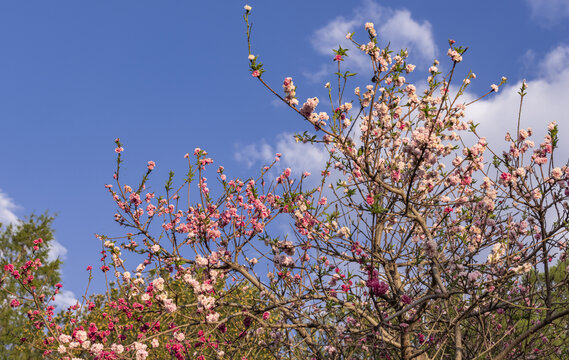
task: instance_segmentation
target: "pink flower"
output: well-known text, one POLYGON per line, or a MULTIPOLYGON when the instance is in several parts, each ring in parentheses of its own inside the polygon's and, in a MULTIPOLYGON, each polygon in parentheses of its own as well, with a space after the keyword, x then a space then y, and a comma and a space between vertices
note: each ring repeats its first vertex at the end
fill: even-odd
POLYGON ((376 30, 374 28, 374 24, 372 22, 368 22, 366 23, 365 24, 365 29, 369 32, 372 37, 375 37, 376 35, 376 30))
POLYGON ((558 168, 554 168, 551 172, 552 177, 556 179, 560 179, 563 174, 562 170, 561 169, 557 167, 558 168))
POLYGON ((335 54, 334 61, 343 61, 342 56, 338 54, 336 56, 335 54))
POLYGON ((548 130, 552 131, 554 130, 556 126, 556 122, 554 120, 552 123, 551 121, 548 125, 548 130))
POLYGON ((13 308, 15 308, 19 306, 20 304, 20 302, 16 299, 15 299, 11 301, 10 306, 13 308))
POLYGON ((301 115, 305 116, 307 119, 310 115, 314 110, 318 104, 319 103, 319 99, 315 97, 314 98, 310 98, 305 102, 300 110, 301 115))
POLYGON ((156 165, 154 161, 149 161, 148 164, 148 170, 152 171, 154 169, 155 165, 156 165))
POLYGON ((120 153, 125 150, 124 149, 123 147, 117 147, 116 149, 115 147, 115 151, 116 153, 120 153))
POLYGON ((504 182, 508 182, 512 179, 512 175, 509 173, 503 172, 500 176, 501 180, 504 182))
POLYGON ((366 282, 366 284, 373 294, 373 295, 377 296, 381 296, 385 294, 389 291, 389 285, 382 281, 379 281, 378 276, 379 274, 377 270, 368 270, 368 279, 366 282))
POLYGON ((260 77, 260 72, 258 70, 254 70, 252 73, 253 78, 254 77, 258 77, 256 78, 260 77))
POLYGON ((449 49, 447 53, 447 54, 454 62, 458 62, 457 63, 462 61, 462 57, 456 50, 450 49, 449 49))
POLYGON ((264 312, 262 317, 264 321, 265 320, 268 320, 270 316, 270 314, 267 310, 266 312, 264 312))
POLYGON ((182 342, 185 338, 185 334, 182 332, 176 332, 174 335, 174 337, 177 341, 182 342))

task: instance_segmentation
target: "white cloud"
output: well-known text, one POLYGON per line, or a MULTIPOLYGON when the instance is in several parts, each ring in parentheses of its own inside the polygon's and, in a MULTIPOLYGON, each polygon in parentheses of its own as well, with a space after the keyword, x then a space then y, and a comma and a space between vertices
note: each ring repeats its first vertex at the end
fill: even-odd
MULTIPOLYGON (((412 18, 410 11, 403 9, 396 10, 391 8, 382 6, 372 1, 364 1, 362 6, 356 8, 352 16, 348 18, 341 16, 336 18, 321 28, 315 31, 311 39, 312 44, 316 51, 322 54, 332 56, 332 49, 340 46, 349 49, 348 56, 346 63, 351 70, 360 72, 370 69, 370 61, 367 55, 358 50, 350 41, 345 39, 345 35, 349 32, 356 32, 353 39, 368 39, 363 27, 366 22, 374 22, 380 41, 384 47, 390 41, 392 50, 409 49, 411 62, 426 63, 432 61, 437 52, 432 31, 431 24, 427 21, 420 22, 412 18)), ((325 65, 315 73, 305 74, 311 80, 319 80, 325 75, 334 72, 335 65, 330 61, 330 65, 325 65)))
MULTIPOLYGON (((420 23, 411 18, 411 13, 407 10, 396 10, 384 25, 383 23, 380 28, 380 33, 384 34, 384 38, 392 43, 392 49, 396 50, 399 48, 408 48, 412 52, 417 50, 422 60, 429 62, 433 60, 436 53, 436 49, 431 28, 431 24, 427 21, 420 23)), ((413 57, 413 52, 409 54, 413 57)))
MULTIPOLYGON (((558 45, 558 46, 547 54, 539 65, 538 67, 540 75, 544 76, 548 80, 554 81, 558 75, 569 69, 569 45, 558 45)), ((569 4, 569 0, 567 3, 569 4)))
POLYGON ((3 193, 2 193, 0 189, 0 223, 7 224, 16 223, 18 219, 16 215, 12 212, 17 209, 17 205, 13 201, 13 200, 3 193))
POLYGON ((254 164, 263 162, 270 163, 275 155, 276 151, 269 145, 266 142, 262 141, 258 144, 252 144, 245 146, 237 145, 235 146, 236 150, 234 154, 235 159, 240 162, 244 164, 250 169, 254 164))
POLYGON ((325 63, 320 65, 320 69, 316 71, 304 72, 303 73, 304 76, 310 81, 314 83, 316 83, 329 76, 335 72, 337 72, 337 66, 334 70, 334 64, 329 63, 325 63))
POLYGON ((78 303, 78 301, 73 292, 69 290, 61 290, 59 294, 55 295, 54 305, 58 308, 61 309, 65 309, 78 303))
MULTIPOLYGON (((569 46, 562 44, 547 54, 541 62, 534 65, 538 70, 538 77, 527 81, 528 87, 527 94, 524 99, 521 120, 521 128, 531 127, 535 132, 534 141, 538 144, 542 141, 548 123, 555 120, 559 125, 559 138, 563 140, 569 138, 569 114, 567 110, 567 99, 569 99, 569 61, 563 56, 569 56, 569 46)), ((509 85, 503 86, 497 94, 491 94, 486 98, 470 106, 467 111, 467 118, 480 123, 479 133, 488 137, 490 144, 499 144, 501 149, 505 148, 504 136, 507 131, 515 135, 520 99, 518 93, 522 81, 509 85)), ((569 156, 569 148, 560 145, 555 161, 558 166, 564 164, 569 156)))
POLYGON ((532 17, 538 21, 541 24, 545 26, 549 26, 553 23, 556 23, 564 18, 569 18, 569 0, 526 0, 526 2, 531 9, 532 17))
POLYGON ((50 242, 49 247, 48 256, 47 260, 50 262, 55 261, 57 258, 61 261, 65 260, 68 251, 61 243, 56 240, 54 240, 50 242))
POLYGON ((319 173, 328 158, 327 151, 321 146, 309 144, 296 143, 292 133, 282 133, 276 136, 276 139, 271 146, 265 141, 239 148, 235 153, 235 159, 250 167, 256 164, 270 164, 274 160, 276 152, 283 155, 277 168, 283 168, 290 167, 294 172, 298 172, 295 176, 299 176, 302 172, 307 171, 313 173, 319 173))
POLYGON ((344 48, 349 49, 348 54, 348 58, 355 62, 358 67, 362 67, 367 64, 366 57, 360 54, 354 47, 349 40, 345 39, 346 34, 353 31, 359 30, 362 20, 358 14, 352 19, 347 19, 343 17, 339 17, 331 21, 323 27, 315 31, 315 32, 311 38, 311 42, 314 49, 321 54, 330 56, 330 61, 332 58, 332 49, 336 49, 340 45, 344 48))
POLYGON ((278 152, 283 154, 281 165, 283 167, 289 167, 299 172, 307 171, 313 173, 319 173, 328 159, 328 153, 324 147, 318 145, 298 143, 294 140, 293 135, 289 133, 284 133, 279 135, 279 139, 275 146, 278 152))

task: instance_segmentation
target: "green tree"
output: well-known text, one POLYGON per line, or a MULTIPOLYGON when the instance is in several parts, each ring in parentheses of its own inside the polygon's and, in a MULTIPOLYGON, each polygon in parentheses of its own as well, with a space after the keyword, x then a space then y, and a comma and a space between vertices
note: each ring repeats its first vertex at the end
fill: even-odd
POLYGON ((25 278, 16 279, 6 268, 10 264, 21 273, 26 273, 22 268, 26 266, 27 261, 39 259, 43 265, 34 274, 33 283, 52 287, 60 281, 60 260, 48 261, 49 246, 54 240, 54 232, 52 228, 54 217, 44 214, 38 216, 32 214, 27 218, 14 224, 4 225, 0 223, 0 264, 3 272, 0 278, 0 285, 3 290, 0 293, 0 343, 3 347, 0 351, 0 360, 9 359, 42 359, 41 353, 28 346, 21 346, 22 340, 30 337, 27 313, 32 307, 30 303, 24 302, 18 306, 12 303, 15 297, 31 298, 22 285, 25 278))

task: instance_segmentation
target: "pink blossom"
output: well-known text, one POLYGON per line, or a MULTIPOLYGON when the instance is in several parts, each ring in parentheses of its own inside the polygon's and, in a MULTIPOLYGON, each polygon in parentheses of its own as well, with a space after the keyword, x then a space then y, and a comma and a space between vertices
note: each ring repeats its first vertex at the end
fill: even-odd
POLYGON ((310 115, 314 110, 318 104, 319 103, 319 99, 315 97, 314 98, 310 98, 305 102, 300 110, 301 115, 305 116, 307 119, 310 115))
POLYGON ((458 51, 451 49, 449 49, 447 53, 447 54, 453 61, 457 63, 462 61, 462 57, 458 52, 458 51))
POLYGON ((148 164, 148 170, 152 171, 154 169, 155 165, 156 165, 154 161, 149 161, 148 164))
POLYGON ((366 283, 366 284, 370 289, 372 293, 376 296, 381 296, 385 294, 389 291, 389 287, 385 282, 381 281, 379 281, 378 277, 379 273, 378 271, 374 269, 375 270, 368 270, 368 279, 366 283))
POLYGON ((483 275, 478 271, 474 271, 474 272, 469 273, 468 276, 469 281, 473 282, 475 281, 483 275))
POLYGON ((365 28, 373 38, 374 37, 377 35, 375 28, 374 30, 374 24, 372 22, 368 22, 366 23, 365 24, 365 28))
POLYGON ((551 121, 548 125, 548 130, 551 131, 555 129, 556 123, 554 120, 552 123, 551 121))

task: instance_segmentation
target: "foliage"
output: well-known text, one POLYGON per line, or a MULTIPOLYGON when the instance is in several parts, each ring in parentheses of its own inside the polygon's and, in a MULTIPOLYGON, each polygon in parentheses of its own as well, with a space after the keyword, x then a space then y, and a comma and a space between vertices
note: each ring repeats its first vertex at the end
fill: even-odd
POLYGON ((4 347, 0 353, 0 359, 36 359, 41 358, 41 354, 26 346, 21 345, 21 339, 30 338, 34 336, 28 325, 27 310, 35 309, 35 305, 25 301, 21 306, 15 306, 14 300, 22 298, 30 298, 30 294, 22 283, 30 284, 25 277, 29 266, 25 265, 30 260, 39 261, 43 264, 38 270, 33 272, 33 283, 53 286, 60 281, 59 270, 60 260, 48 261, 49 246, 54 240, 52 225, 54 218, 46 214, 38 215, 32 215, 18 223, 5 226, 0 225, 0 268, 4 269, 7 264, 12 264, 19 272, 21 276, 18 280, 5 273, 0 277, 0 282, 3 291, 0 292, 0 302, 2 306, 0 310, 0 343, 4 347))

